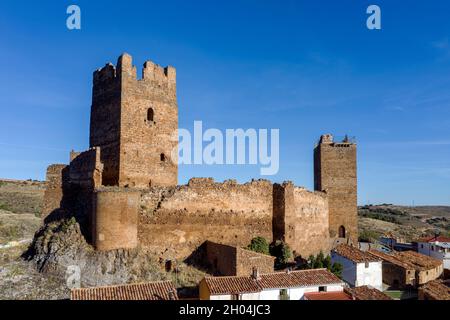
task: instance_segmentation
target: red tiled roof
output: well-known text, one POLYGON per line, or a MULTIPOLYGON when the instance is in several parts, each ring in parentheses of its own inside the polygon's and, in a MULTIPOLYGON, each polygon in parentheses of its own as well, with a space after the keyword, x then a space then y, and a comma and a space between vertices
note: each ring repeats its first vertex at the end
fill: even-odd
POLYGON ((252 277, 248 276, 223 276, 221 277, 205 277, 204 279, 209 289, 211 295, 232 294, 246 293, 250 293, 261 292, 260 288, 257 283, 252 277))
POLYGON ((319 292, 305 293, 304 296, 306 300, 353 300, 351 296, 350 296, 346 293, 342 291, 340 291, 335 292, 319 292))
POLYGON ((404 251, 400 252, 394 251, 390 254, 384 253, 374 250, 370 250, 370 253, 379 257, 386 261, 405 268, 407 269, 422 270, 427 270, 436 268, 442 265, 442 261, 436 259, 413 251, 404 251))
POLYGON ((204 279, 209 289, 211 295, 229 294, 250 293, 259 292, 265 289, 280 288, 308 287, 313 286, 320 286, 334 284, 343 284, 342 280, 327 270, 325 269, 312 269, 310 270, 304 270, 285 272, 280 272, 265 274, 261 274, 257 280, 249 276, 207 277, 204 279))
POLYGON ((359 286, 361 287, 349 288, 344 289, 344 291, 357 300, 392 300, 392 298, 375 288, 367 286, 359 286))
POLYGON ((287 272, 280 272, 268 274, 262 274, 258 282, 262 289, 281 288, 301 287, 316 286, 320 286, 330 284, 339 284, 344 283, 337 276, 330 272, 326 269, 312 269, 308 270, 303 270, 287 272))
POLYGON ((162 281, 160 282, 155 282, 135 284, 127 284, 123 285, 99 287, 85 288, 72 289, 71 294, 71 300, 171 300, 169 299, 178 300, 177 292, 171 281, 162 281), (172 298, 169 292, 173 293, 172 298))
POLYGON ((422 286, 419 290, 423 290, 424 293, 428 295, 437 300, 450 300, 450 280, 434 280, 429 282, 422 286))
POLYGON ((431 237, 422 238, 417 241, 419 242, 450 242, 450 237, 440 236, 429 236, 431 237))
POLYGON ((347 245, 348 244, 339 244, 333 251, 338 254, 356 263, 375 262, 381 261, 382 260, 378 257, 373 255, 368 252, 362 251, 355 247, 347 245))

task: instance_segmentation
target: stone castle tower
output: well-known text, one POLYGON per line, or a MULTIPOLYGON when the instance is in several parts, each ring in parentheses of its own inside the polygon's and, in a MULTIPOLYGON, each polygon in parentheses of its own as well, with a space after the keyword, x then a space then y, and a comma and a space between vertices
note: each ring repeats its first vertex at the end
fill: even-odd
POLYGON ((126 53, 119 57, 117 66, 110 64, 94 72, 90 128, 90 148, 100 147, 103 168, 101 185, 127 187, 172 186, 177 185, 177 154, 178 138, 176 134, 178 127, 178 111, 176 95, 176 70, 172 67, 163 68, 149 61, 145 63, 142 72, 142 79, 138 80, 136 68, 132 63, 132 57, 126 53))
POLYGON ((340 239, 341 241, 345 239, 354 243, 358 241, 357 205, 357 177, 356 154, 356 143, 350 142, 347 137, 341 142, 334 142, 332 135, 326 134, 321 136, 319 143, 314 150, 314 188, 318 191, 326 191, 328 196, 329 208, 329 224, 330 238, 333 240, 340 239))

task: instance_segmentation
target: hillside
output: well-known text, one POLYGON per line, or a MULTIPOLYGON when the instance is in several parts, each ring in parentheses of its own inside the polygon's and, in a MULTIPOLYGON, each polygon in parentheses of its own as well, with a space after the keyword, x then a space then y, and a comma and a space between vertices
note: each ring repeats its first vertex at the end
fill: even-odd
POLYGON ((362 206, 358 208, 360 234, 364 237, 376 237, 383 234, 391 234, 394 236, 403 238, 407 241, 413 241, 422 236, 431 235, 438 233, 446 235, 450 234, 450 206, 419 206, 413 207, 388 204, 372 205, 362 206))

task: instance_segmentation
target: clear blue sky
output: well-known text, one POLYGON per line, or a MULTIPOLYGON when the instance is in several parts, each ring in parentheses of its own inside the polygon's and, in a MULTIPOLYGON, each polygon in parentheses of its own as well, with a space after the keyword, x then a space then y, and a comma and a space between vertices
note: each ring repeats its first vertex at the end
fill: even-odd
MULTIPOLYGON (((360 204, 385 202, 404 204, 450 204, 450 3, 446 1, 365 1, 361 0, 317 1, 184 1, 2 1, 0 8, 0 177, 44 179, 46 166, 52 163, 67 163, 70 149, 83 150, 88 147, 89 114, 91 99, 92 71, 110 61, 114 62, 122 52, 131 53, 138 68, 148 58, 162 65, 174 65, 177 69, 180 127, 192 128, 194 120, 202 120, 205 127, 226 128, 280 128, 280 170, 274 181, 291 180, 310 189, 313 185, 313 146, 322 133, 357 136, 358 145, 359 200, 360 204), (382 8, 382 31, 370 31, 365 27, 366 7, 376 3, 382 8), (82 9, 82 31, 70 31, 65 27, 66 7, 77 3, 82 9)), ((212 176, 218 180, 237 178, 241 183, 259 175, 259 166, 228 166, 214 167, 193 165, 180 167, 180 183, 193 176, 212 176)))

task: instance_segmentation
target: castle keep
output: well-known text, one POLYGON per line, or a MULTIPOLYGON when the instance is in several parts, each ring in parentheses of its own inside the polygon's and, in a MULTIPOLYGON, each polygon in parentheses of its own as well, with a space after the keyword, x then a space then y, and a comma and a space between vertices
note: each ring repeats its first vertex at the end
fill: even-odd
POLYGON ((94 72, 90 128, 89 151, 70 153, 70 165, 50 165, 47 170, 47 187, 45 195, 43 215, 46 221, 74 216, 79 221, 86 239, 98 250, 126 249, 140 247, 166 258, 187 258, 207 241, 242 247, 247 245, 255 236, 262 236, 269 240, 285 240, 297 255, 305 257, 322 251, 328 252, 336 239, 355 241, 357 237, 356 192, 356 145, 348 142, 335 143, 330 135, 323 136, 314 153, 316 191, 312 192, 288 182, 278 184, 265 180, 255 180, 241 185, 232 179, 219 183, 210 178, 192 178, 187 185, 177 185, 177 148, 178 110, 176 94, 176 70, 172 67, 163 68, 149 61, 145 63, 140 78, 130 56, 124 53, 118 60, 116 66, 109 64, 94 72))

